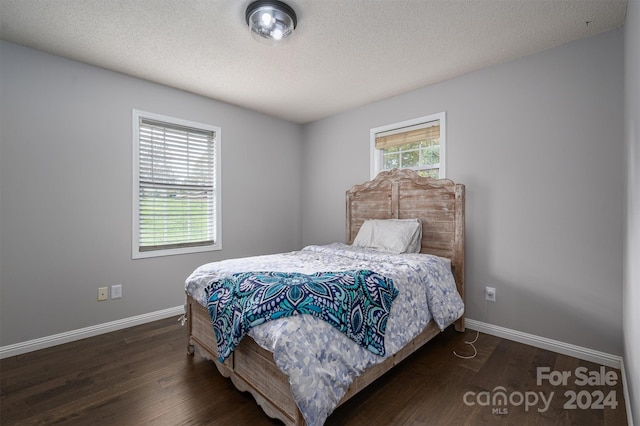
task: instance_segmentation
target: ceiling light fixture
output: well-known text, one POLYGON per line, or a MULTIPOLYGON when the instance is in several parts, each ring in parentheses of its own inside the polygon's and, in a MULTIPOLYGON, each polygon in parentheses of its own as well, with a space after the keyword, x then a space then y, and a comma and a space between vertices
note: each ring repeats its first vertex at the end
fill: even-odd
POLYGON ((250 4, 246 10, 246 21, 253 37, 260 41, 274 44, 290 35, 296 27, 297 23, 297 18, 293 9, 285 3, 275 0, 257 0, 250 4))

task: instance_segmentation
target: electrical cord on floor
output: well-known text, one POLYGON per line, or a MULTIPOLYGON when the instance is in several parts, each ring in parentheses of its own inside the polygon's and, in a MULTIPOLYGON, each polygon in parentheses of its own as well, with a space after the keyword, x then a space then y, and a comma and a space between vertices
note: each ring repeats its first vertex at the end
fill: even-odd
MULTIPOLYGON (((476 330, 476 334, 475 338, 471 341, 464 341, 464 343, 471 346, 474 352, 473 355, 467 356, 458 354, 454 349, 453 353, 454 355, 459 358, 464 359, 472 359, 476 357, 478 353, 476 348, 474 344, 476 343, 479 337, 479 330, 476 330)), ((484 323, 486 320, 488 306, 488 302, 489 301, 485 300, 485 309, 483 321, 484 323)))
POLYGON ((453 354, 457 357, 463 359, 472 359, 476 357, 478 352, 477 351, 476 347, 474 345, 478 339, 479 335, 479 331, 477 329, 477 333, 475 338, 471 341, 466 341, 463 343, 470 345, 474 351, 473 355, 467 356, 462 355, 458 354, 454 349, 453 354))

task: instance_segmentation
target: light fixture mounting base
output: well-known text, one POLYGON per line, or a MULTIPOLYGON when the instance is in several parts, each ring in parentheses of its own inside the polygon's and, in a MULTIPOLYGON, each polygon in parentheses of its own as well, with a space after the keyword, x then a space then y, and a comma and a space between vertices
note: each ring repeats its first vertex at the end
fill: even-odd
POLYGON ((281 1, 275 0, 257 0, 248 5, 245 15, 246 23, 249 24, 251 14, 252 14, 257 10, 262 7, 273 7, 274 9, 278 9, 290 16, 293 22, 293 28, 295 29, 297 25, 297 17, 295 12, 290 6, 285 3, 281 1))

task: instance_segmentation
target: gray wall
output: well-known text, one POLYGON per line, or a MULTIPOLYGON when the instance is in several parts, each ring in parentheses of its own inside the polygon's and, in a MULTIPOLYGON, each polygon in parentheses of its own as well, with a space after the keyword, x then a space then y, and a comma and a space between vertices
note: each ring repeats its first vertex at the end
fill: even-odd
POLYGON ((613 354, 622 355, 623 214, 625 171, 623 127, 623 31, 616 30, 411 92, 306 125, 303 140, 303 244, 344 240, 344 190, 369 178, 369 128, 443 111, 447 112, 447 177, 467 185, 466 310, 469 318, 613 354), (497 288, 497 302, 489 304, 485 317, 484 286, 497 288))
POLYGON ((1 262, 0 266, 1 346, 181 305, 184 301, 184 280, 195 267, 206 262, 226 258, 299 249, 301 238, 301 126, 184 92, 8 43, 0 44, 1 136, 0 180, 2 187, 0 202, 1 262), (222 251, 148 259, 131 260, 132 194, 132 108, 220 126, 222 130, 222 251), (123 299, 97 303, 97 287, 123 283, 123 299))
POLYGON ((623 295, 624 357, 628 389, 630 396, 629 400, 636 425, 640 420, 640 341, 640 273, 640 76, 640 0, 631 0, 628 4, 625 27, 625 137, 627 149, 627 182, 625 271, 623 295))
MULTIPOLYGON (((183 302, 182 282, 194 267, 210 260, 297 249, 304 244, 344 241, 344 190, 369 178, 369 128, 441 111, 447 111, 448 177, 467 185, 467 314, 470 318, 614 354, 623 354, 622 313, 624 230, 625 138, 623 134, 623 31, 613 31, 339 114, 303 127, 201 97, 7 43, 0 44, 1 137, 0 160, 0 300, 1 346, 175 306, 183 302), (136 108, 220 126, 222 130, 223 251, 131 261, 131 108, 136 108), (124 283, 124 299, 97 303, 96 287, 124 283), (486 310, 482 291, 486 285, 496 286, 498 301, 486 310)), ((627 351, 638 347, 637 339, 626 339, 627 351)))

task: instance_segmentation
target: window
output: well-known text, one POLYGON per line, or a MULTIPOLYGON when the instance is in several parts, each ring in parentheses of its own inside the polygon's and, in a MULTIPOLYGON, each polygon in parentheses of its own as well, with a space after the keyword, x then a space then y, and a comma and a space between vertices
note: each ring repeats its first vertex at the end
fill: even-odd
POLYGON ((417 171, 420 175, 436 178, 445 178, 445 112, 424 117, 371 129, 371 178, 373 178, 381 171, 395 168, 410 169, 417 171))
POLYGON ((207 251, 221 249, 220 230, 220 128, 145 112, 133 110, 133 166, 134 170, 133 207, 133 258, 140 258, 207 251))

